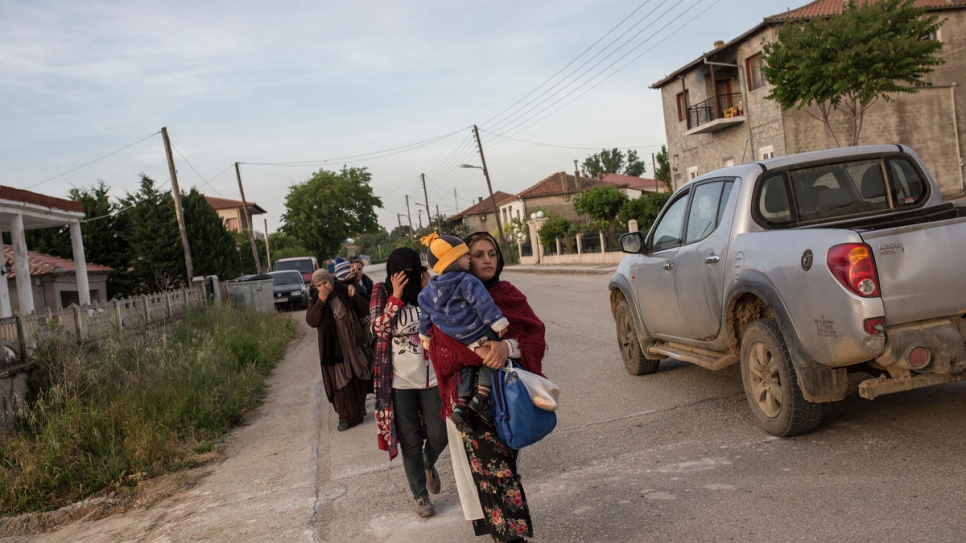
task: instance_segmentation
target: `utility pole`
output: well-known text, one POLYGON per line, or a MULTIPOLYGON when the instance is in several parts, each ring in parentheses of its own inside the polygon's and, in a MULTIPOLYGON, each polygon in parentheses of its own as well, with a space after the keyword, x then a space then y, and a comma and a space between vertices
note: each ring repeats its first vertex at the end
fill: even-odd
POLYGON ((482 146, 477 125, 474 124, 473 129, 476 138, 481 159, 482 167, 485 176, 492 205, 498 228, 499 236, 499 241, 503 255, 509 255, 505 240, 497 204, 493 192, 482 146))
POLYGON ((405 198, 407 209, 407 215, 409 227, 409 236, 410 240, 411 248, 415 248, 414 240, 412 223, 411 218, 411 212, 409 204, 409 197, 407 194, 405 198))
POLYGON ((438 205, 436 205, 437 219, 437 226, 438 230, 442 235, 441 218, 441 217, 438 205))
POLYGON ((420 230, 424 229, 423 228, 422 219, 421 217, 422 209, 418 209, 418 222, 420 230))
POLYGON ((424 193, 424 201, 427 213, 427 217, 428 223, 431 229, 432 223, 432 217, 428 200, 428 196, 426 186, 425 174, 421 173, 422 184, 424 193))
POLYGON ((458 204, 457 191, 454 187, 454 199, 455 209, 454 213, 459 213, 460 211, 459 205, 458 204))
POLYGON ((268 218, 264 219, 265 236, 266 254, 267 261, 267 265, 271 270, 271 263, 269 241, 268 234, 268 230, 267 219, 268 218))
POLYGON ((190 286, 193 279, 193 268, 191 252, 186 230, 183 211, 180 196, 180 192, 168 134, 165 126, 161 130, 171 179, 172 191, 175 206, 176 216, 183 247, 187 276, 187 281, 190 286))
POLYGON ((246 222, 248 229, 250 243, 254 259, 257 274, 261 275, 262 273, 259 256, 257 252, 254 236, 254 229, 251 220, 251 216, 247 202, 245 198, 240 171, 239 162, 234 163, 235 168, 245 214, 246 222))
POLYGON ((397 219, 400 238, 403 238, 402 229, 401 217, 402 215, 401 213, 397 213, 397 219))

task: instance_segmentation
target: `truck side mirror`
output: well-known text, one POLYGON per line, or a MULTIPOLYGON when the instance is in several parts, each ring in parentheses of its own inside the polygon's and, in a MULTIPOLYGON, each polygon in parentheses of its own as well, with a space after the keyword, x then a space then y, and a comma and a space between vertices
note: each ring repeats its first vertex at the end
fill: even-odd
POLYGON ((645 236, 640 232, 630 232, 619 237, 618 242, 621 251, 625 253, 637 254, 646 250, 646 243, 645 236))

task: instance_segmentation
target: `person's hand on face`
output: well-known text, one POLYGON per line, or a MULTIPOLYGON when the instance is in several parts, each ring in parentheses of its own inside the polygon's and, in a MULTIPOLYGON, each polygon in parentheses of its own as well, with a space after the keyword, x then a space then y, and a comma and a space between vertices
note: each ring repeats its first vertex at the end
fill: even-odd
POLYGON ((316 286, 318 292, 318 296, 319 300, 324 301, 327 299, 332 290, 332 284, 327 281, 320 281, 316 286))
POLYGON ((430 277, 428 270, 423 270, 422 274, 421 275, 421 288, 425 288, 428 285, 430 277))
POLYGON ((400 299, 403 294, 405 285, 408 283, 408 278, 405 271, 398 271, 392 275, 391 280, 393 288, 393 296, 400 299))
POLYGON ((347 287, 348 295, 350 298, 354 296, 356 292, 354 286, 352 285, 350 285, 347 287))

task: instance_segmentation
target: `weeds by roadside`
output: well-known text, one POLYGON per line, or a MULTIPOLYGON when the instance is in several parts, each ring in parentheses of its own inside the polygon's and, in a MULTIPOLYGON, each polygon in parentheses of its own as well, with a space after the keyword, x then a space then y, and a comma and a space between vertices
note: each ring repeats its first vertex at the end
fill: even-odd
POLYGON ((118 489, 136 484, 137 480, 197 464, 197 456, 209 451, 217 439, 243 420, 244 414, 262 402, 265 392, 265 378, 282 355, 296 327, 286 315, 265 314, 233 307, 195 309, 185 319, 165 327, 123 332, 106 338, 79 343, 66 334, 38 346, 30 387, 33 392, 18 418, 17 430, 0 437, 0 516, 54 509, 107 489, 118 489))

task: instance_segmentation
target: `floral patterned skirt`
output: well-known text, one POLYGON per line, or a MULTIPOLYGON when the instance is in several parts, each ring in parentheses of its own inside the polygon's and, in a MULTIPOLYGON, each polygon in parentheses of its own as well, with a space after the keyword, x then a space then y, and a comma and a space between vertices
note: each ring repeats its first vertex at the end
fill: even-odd
POLYGON ((474 530, 477 535, 489 534, 495 539, 501 541, 511 541, 524 537, 532 537, 532 525, 524 491, 517 470, 517 451, 509 448, 499 438, 494 428, 483 423, 477 422, 474 433, 463 433, 463 441, 473 478, 477 488, 484 515, 483 519, 474 521, 474 530))

